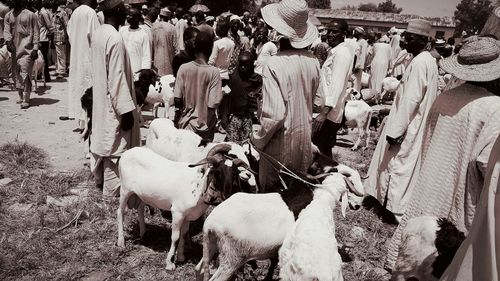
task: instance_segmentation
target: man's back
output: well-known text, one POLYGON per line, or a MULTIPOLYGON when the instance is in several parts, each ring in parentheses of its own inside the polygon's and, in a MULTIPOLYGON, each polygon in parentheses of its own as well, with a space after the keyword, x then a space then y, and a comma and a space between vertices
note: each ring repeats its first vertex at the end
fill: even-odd
POLYGON ((175 31, 175 27, 171 24, 164 21, 153 23, 151 30, 153 35, 153 57, 154 65, 157 69, 159 75, 162 76, 174 73, 173 72, 172 67, 172 61, 174 57, 177 43, 177 39, 175 31))

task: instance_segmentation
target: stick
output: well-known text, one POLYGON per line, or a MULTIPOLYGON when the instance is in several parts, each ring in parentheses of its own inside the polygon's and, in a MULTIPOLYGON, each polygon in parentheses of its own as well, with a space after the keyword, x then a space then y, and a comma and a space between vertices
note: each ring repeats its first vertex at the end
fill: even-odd
POLYGON ((75 217, 69 222, 67 224, 56 230, 56 232, 59 232, 64 229, 68 227, 72 224, 75 223, 75 226, 77 222, 83 211, 84 210, 79 210, 75 217))

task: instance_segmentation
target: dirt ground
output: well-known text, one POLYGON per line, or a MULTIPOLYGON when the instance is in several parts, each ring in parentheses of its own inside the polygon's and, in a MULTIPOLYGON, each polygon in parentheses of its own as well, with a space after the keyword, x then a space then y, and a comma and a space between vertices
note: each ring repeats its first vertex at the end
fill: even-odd
POLYGON ((60 121, 58 116, 67 115, 67 94, 68 84, 66 79, 57 80, 53 79, 51 83, 47 83, 47 87, 43 87, 43 82, 38 82, 39 87, 37 93, 32 93, 31 98, 31 106, 27 109, 20 109, 20 105, 15 103, 18 98, 17 91, 13 91, 5 86, 0 89, 0 145, 16 140, 30 143, 44 150, 49 156, 51 166, 57 170, 62 171, 69 171, 81 168, 85 162, 85 151, 86 145, 80 140, 80 134, 72 131, 77 127, 77 121, 60 121))

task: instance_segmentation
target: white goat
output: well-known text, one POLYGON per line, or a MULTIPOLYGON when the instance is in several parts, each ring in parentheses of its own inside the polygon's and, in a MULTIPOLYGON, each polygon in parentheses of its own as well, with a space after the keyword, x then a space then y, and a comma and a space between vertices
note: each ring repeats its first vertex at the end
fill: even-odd
POLYGON ((398 256, 393 273, 392 280, 397 281, 415 280, 428 281, 438 280, 452 261, 456 252, 465 238, 464 233, 459 231, 452 223, 445 219, 439 219, 433 216, 421 216, 409 220, 401 235, 401 243, 398 256))
MULTIPOLYGON (((202 138, 195 133, 189 130, 177 129, 171 120, 164 118, 159 118, 152 121, 149 128, 149 133, 146 140, 146 146, 162 156, 170 160, 182 162, 197 162, 206 156, 216 143, 209 143, 205 146, 201 146, 202 138)), ((259 153, 248 144, 244 144, 243 146, 233 143, 225 143, 231 146, 231 150, 229 153, 244 161, 248 165, 250 164, 248 159, 251 155, 257 162, 259 159, 259 153)))
POLYGON ((159 81, 157 81, 155 85, 149 85, 149 91, 145 100, 147 104, 153 104, 153 115, 155 118, 158 117, 158 109, 161 103, 165 105, 165 109, 164 118, 169 118, 170 109, 174 102, 174 89, 175 77, 172 75, 167 75, 160 77, 159 81))
POLYGON ((280 279, 287 281, 302 281, 306 280, 331 281, 343 281, 341 266, 342 262, 338 249, 338 245, 335 235, 334 208, 342 196, 342 212, 344 215, 348 204, 347 192, 349 191, 345 176, 335 173, 326 177, 322 183, 321 187, 314 190, 314 196, 312 201, 300 214, 292 229, 288 233, 279 251, 280 279))
POLYGON ((380 94, 379 101, 384 99, 385 95, 391 93, 395 93, 397 90, 400 84, 400 80, 394 77, 387 77, 382 80, 382 93, 380 94))
POLYGON ((33 74, 34 86, 35 92, 38 88, 37 83, 37 78, 39 73, 41 74, 43 83, 43 86, 46 87, 46 79, 44 70, 45 68, 45 62, 42 54, 40 50, 38 50, 37 55, 38 53, 38 58, 34 61, 33 68, 33 74))
MULTIPOLYGON (((361 100, 350 100, 346 103, 344 112, 346 120, 346 125, 351 129, 358 128, 358 137, 353 146, 350 150, 357 150, 363 138, 366 136, 366 144, 363 149, 367 148, 370 142, 370 123, 372 115, 372 109, 365 101, 361 100)), ((359 96, 358 92, 352 88, 348 89, 348 90, 353 98, 356 98, 357 94, 359 96)))
POLYGON ((245 169, 246 165, 240 159, 228 160, 222 155, 227 151, 227 146, 221 145, 213 148, 202 162, 198 164, 210 164, 210 168, 195 168, 187 163, 175 162, 167 159, 146 148, 137 147, 126 151, 120 159, 119 170, 121 183, 120 192, 120 205, 117 212, 118 230, 118 246, 124 247, 123 222, 123 213, 128 202, 132 198, 140 201, 138 211, 139 217, 140 233, 141 239, 145 233, 144 212, 145 204, 164 210, 170 210, 172 214, 172 226, 171 243, 166 262, 166 269, 171 270, 175 269, 174 256, 178 242, 177 261, 184 261, 184 237, 189 231, 189 222, 197 219, 204 213, 208 206, 216 200, 221 200, 233 193, 233 173, 242 173, 241 168, 245 169))
MULTIPOLYGON (((309 186, 300 180, 292 179, 286 182, 289 188, 278 193, 254 194, 236 193, 213 210, 206 220, 203 229, 204 236, 203 245, 203 258, 196 267, 197 273, 203 274, 204 280, 209 280, 209 265, 216 253, 219 252, 219 267, 210 280, 224 281, 230 279, 235 272, 248 261, 255 260, 271 259, 271 267, 265 280, 272 278, 275 261, 278 251, 286 236, 293 227, 296 219, 301 211, 311 202, 313 194, 309 186)), ((336 166, 338 172, 345 175, 354 180, 357 172, 343 165, 336 166)), ((358 195, 362 195, 364 191, 359 177, 354 183, 353 191, 358 195)))

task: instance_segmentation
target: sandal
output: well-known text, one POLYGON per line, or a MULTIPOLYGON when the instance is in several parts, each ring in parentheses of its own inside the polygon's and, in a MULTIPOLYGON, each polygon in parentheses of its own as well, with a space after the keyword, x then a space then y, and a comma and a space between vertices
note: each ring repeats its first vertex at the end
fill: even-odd
POLYGON ((30 104, 29 106, 29 103, 22 102, 20 107, 22 108, 20 109, 25 109, 29 108, 30 104))

